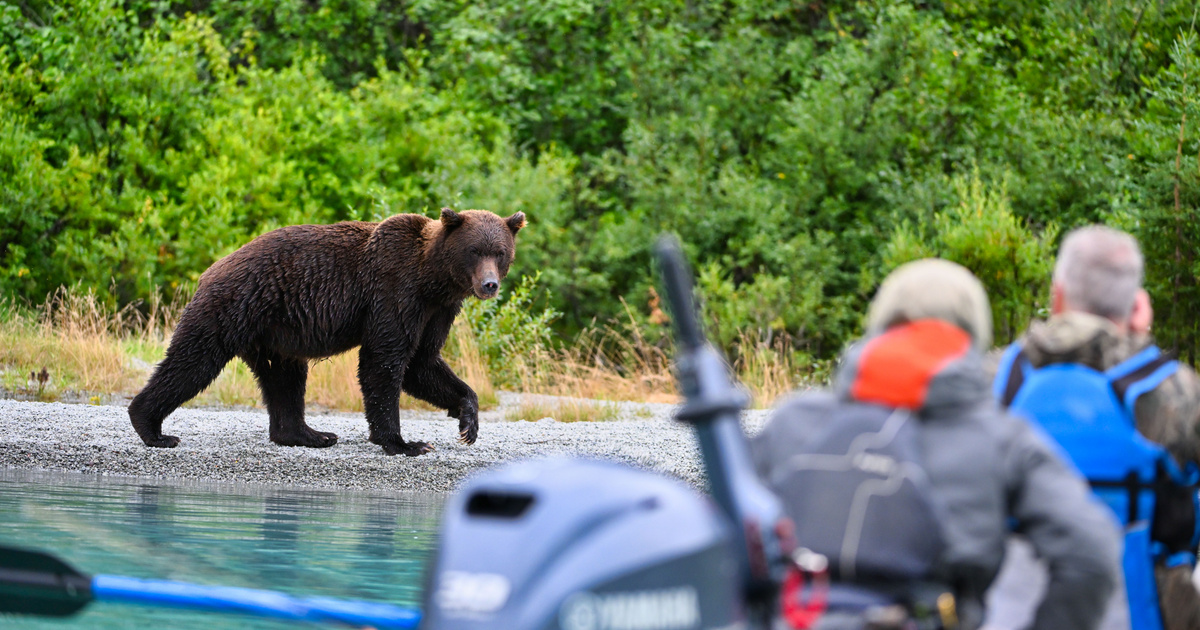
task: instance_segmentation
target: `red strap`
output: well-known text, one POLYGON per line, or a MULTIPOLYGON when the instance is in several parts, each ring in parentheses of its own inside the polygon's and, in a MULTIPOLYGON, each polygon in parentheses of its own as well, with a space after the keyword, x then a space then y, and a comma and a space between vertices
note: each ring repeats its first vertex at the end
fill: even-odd
POLYGON ((807 630, 813 628, 827 609, 828 597, 828 579, 826 574, 814 574, 809 595, 806 600, 802 595, 805 590, 804 573, 798 566, 791 566, 783 584, 781 598, 782 616, 792 629, 799 630, 807 630))

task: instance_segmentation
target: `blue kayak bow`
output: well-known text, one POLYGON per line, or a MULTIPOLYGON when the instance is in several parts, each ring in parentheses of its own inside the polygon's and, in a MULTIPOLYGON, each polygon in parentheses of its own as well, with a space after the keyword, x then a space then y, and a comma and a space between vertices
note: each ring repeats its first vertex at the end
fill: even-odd
POLYGON ((225 613, 242 614, 286 620, 393 629, 416 629, 422 617, 419 611, 387 604, 320 597, 297 597, 274 591, 235 587, 197 585, 180 582, 105 575, 86 576, 57 558, 41 552, 0 546, 0 613, 30 614, 48 616, 70 616, 94 601, 135 604, 225 613))

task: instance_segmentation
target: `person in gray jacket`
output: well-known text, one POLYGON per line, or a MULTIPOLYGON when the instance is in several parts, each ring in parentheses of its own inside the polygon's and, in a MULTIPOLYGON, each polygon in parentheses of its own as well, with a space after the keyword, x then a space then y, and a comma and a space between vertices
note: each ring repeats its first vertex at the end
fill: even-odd
MULTIPOLYGON (((986 294, 977 279, 966 269, 948 261, 930 259, 902 265, 885 280, 869 309, 867 335, 843 356, 831 391, 806 391, 779 404, 764 428, 750 443, 758 474, 779 494, 801 533, 806 519, 823 519, 823 511, 795 499, 797 488, 788 486, 796 453, 808 450, 856 406, 903 410, 916 420, 915 438, 924 473, 920 477, 932 499, 943 543, 938 547, 936 578, 953 583, 958 593, 957 613, 963 628, 979 627, 983 614, 982 597, 1001 566, 1010 525, 1027 537, 1050 568, 1049 582, 1031 628, 1088 630, 1096 627, 1119 576, 1120 535, 1113 520, 1094 499, 1085 483, 1025 421, 1004 414, 993 399, 981 355, 991 344, 991 316, 986 294)), ((877 514, 876 546, 884 546, 906 514, 877 514)), ((824 497, 822 505, 836 511, 824 497)))

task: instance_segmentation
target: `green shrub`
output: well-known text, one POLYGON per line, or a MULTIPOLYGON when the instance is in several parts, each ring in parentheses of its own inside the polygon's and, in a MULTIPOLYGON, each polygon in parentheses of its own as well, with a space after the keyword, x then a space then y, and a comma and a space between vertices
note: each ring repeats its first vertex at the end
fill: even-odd
POLYGON ((535 292, 541 274, 535 273, 521 279, 509 292, 507 296, 489 300, 468 299, 459 317, 465 319, 470 325, 482 356, 486 359, 492 380, 499 387, 517 387, 520 383, 520 357, 526 357, 539 350, 549 349, 552 338, 551 325, 560 314, 550 308, 535 309, 535 292))
POLYGON ((1155 308, 1155 334, 1159 341, 1192 361, 1200 357, 1200 324, 1195 315, 1200 306, 1200 260, 1196 253, 1200 237, 1200 103, 1200 39, 1193 30, 1179 34, 1170 47, 1171 65, 1147 80, 1151 97, 1146 115, 1135 127, 1133 148, 1128 160, 1136 166, 1136 175, 1128 185, 1129 195, 1124 218, 1140 239, 1147 266, 1147 283, 1155 308))
POLYGON ((1054 245, 1058 229, 1053 223, 1045 227, 1036 235, 1012 213, 1004 180, 987 186, 976 169, 970 177, 960 176, 952 182, 958 198, 956 204, 937 213, 929 224, 904 223, 894 232, 884 252, 884 268, 892 269, 906 262, 927 257, 940 257, 963 265, 980 279, 987 291, 992 310, 995 344, 1007 344, 1023 331, 1033 317, 1047 315, 1050 280, 1055 258, 1054 245))

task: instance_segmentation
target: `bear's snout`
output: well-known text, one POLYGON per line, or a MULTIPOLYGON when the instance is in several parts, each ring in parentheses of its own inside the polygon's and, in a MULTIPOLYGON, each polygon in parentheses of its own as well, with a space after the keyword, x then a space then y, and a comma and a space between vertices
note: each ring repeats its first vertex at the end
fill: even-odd
POLYGON ((473 280, 473 290, 477 298, 482 299, 489 299, 495 297, 498 293, 500 285, 500 278, 497 264, 494 259, 488 259, 481 262, 477 268, 473 280))
POLYGON ((476 284, 475 290, 476 296, 480 299, 489 299, 494 297, 498 294, 500 283, 495 275, 490 277, 486 277, 476 284))

